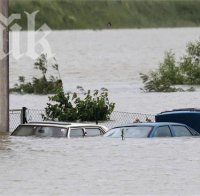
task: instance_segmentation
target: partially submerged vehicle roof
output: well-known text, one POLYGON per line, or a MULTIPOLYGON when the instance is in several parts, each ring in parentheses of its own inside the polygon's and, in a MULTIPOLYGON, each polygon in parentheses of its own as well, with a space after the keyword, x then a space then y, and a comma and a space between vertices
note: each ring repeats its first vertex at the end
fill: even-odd
POLYGON ((181 109, 174 109, 169 111, 165 111, 160 113, 155 116, 155 121, 158 122, 171 122, 182 123, 187 125, 195 130, 200 133, 200 109, 198 108, 183 108, 181 109))
POLYGON ((196 113, 200 113, 200 108, 179 108, 181 109, 176 109, 164 111, 158 114, 159 115, 172 113, 176 114, 177 113, 194 113, 192 112, 196 113))
POLYGON ((182 123, 167 122, 151 122, 147 123, 137 123, 125 124, 118 126, 112 128, 115 128, 120 127, 118 128, 123 127, 138 126, 153 126, 151 127, 166 125, 186 125, 182 123))
POLYGON ((49 137, 89 137, 100 136, 107 132, 108 128, 104 126, 101 125, 81 123, 70 123, 66 122, 48 121, 42 121, 38 122, 31 122, 24 124, 20 124, 11 134, 11 136, 28 136, 49 137))
POLYGON ((152 123, 138 123, 122 125, 111 129, 103 135, 106 137, 117 138, 122 138, 123 141, 125 137, 129 138, 142 138, 161 137, 182 137, 199 136, 200 134, 195 131, 186 125, 181 123, 165 122, 156 122, 152 123))
POLYGON ((39 121, 37 122, 29 122, 24 124, 20 124, 25 126, 28 125, 35 125, 48 126, 52 126, 67 127, 88 127, 86 126, 95 127, 101 127, 105 129, 106 131, 108 128, 102 125, 93 124, 91 123, 92 124, 86 123, 88 124, 84 123, 72 123, 68 122, 56 121, 39 121))

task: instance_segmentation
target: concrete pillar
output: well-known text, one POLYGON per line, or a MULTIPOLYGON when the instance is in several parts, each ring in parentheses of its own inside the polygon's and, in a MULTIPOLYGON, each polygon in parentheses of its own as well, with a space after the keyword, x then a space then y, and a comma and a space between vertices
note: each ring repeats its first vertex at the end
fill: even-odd
MULTIPOLYGON (((8 132, 9 130, 9 56, 7 55, 6 57, 2 58, 1 54, 0 57, 0 132, 8 132)), ((9 48, 9 35, 8 28, 5 29, 7 30, 4 30, 3 36, 0 36, 0 44, 3 44, 3 49, 5 54, 8 54, 9 48)), ((0 10, 1 14, 8 18, 8 0, 0 0, 0 10)), ((2 29, 2 23, 0 20, 1 26, 2 29)))

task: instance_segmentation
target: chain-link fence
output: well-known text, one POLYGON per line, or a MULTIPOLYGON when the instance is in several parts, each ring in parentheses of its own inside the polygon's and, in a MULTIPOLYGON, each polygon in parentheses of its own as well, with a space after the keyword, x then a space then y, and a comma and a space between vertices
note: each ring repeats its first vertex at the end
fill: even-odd
MULTIPOLYGON (((138 122, 154 122, 155 120, 155 116, 150 114, 135 113, 121 112, 115 111, 111 114, 110 119, 111 120, 105 121, 98 121, 98 123, 98 124, 103 125, 109 128, 123 124, 133 123, 138 122)), ((10 131, 13 131, 20 123, 31 122, 43 121, 42 116, 43 113, 44 115, 44 110, 31 109, 21 108, 23 109, 14 110, 10 110, 10 131)), ((84 122, 87 123, 97 123, 97 122, 84 122)))
POLYGON ((42 116, 43 113, 44 115, 45 111, 44 110, 34 109, 27 109, 26 112, 26 119, 29 123, 31 121, 32 122, 43 121, 42 116))
POLYGON ((9 113, 9 123, 10 131, 14 130, 21 122, 22 124, 22 115, 21 117, 22 113, 22 109, 17 109, 13 110, 10 110, 9 113))
POLYGON ((111 115, 109 121, 101 122, 98 123, 107 126, 109 128, 116 126, 118 126, 124 124, 134 123, 141 122, 154 122, 155 120, 155 115, 148 114, 136 113, 132 113, 124 112, 114 111, 111 115))

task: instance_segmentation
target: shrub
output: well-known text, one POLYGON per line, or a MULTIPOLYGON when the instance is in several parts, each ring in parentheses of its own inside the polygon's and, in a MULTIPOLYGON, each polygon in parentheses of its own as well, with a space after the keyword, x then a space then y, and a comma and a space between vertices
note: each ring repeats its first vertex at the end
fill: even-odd
POLYGON ((25 83, 25 77, 23 76, 19 76, 19 84, 15 84, 14 88, 12 88, 11 87, 10 92, 25 93, 30 94, 28 93, 41 94, 51 94, 56 93, 58 87, 62 86, 62 81, 60 78, 59 68, 57 63, 53 63, 51 66, 53 69, 53 70, 57 72, 58 77, 55 78, 53 75, 50 75, 48 79, 47 77, 48 67, 50 67, 49 63, 48 63, 47 59, 47 55, 43 54, 36 60, 36 61, 34 64, 34 69, 38 69, 42 73, 42 77, 39 78, 33 77, 32 82, 29 82, 25 83))
POLYGON ((200 85, 200 40, 196 40, 198 41, 188 43, 187 46, 186 51, 186 55, 183 56, 180 61, 180 68, 184 77, 184 84, 199 85, 200 85))
MULTIPOLYGON (((192 43, 192 42, 188 43, 186 47, 186 54, 182 57, 180 59, 178 63, 177 61, 176 63, 175 56, 171 51, 167 52, 166 53, 163 62, 161 63, 160 64, 158 69, 147 74, 140 73, 140 76, 144 84, 144 88, 142 89, 146 92, 166 92, 185 91, 181 88, 176 88, 175 85, 200 85, 200 40, 196 40, 198 41, 192 43)), ((195 91, 194 87, 190 87, 192 88, 186 89, 186 91, 195 91)))
POLYGON ((168 52, 166 52, 163 62, 161 63, 160 64, 158 69, 154 71, 152 71, 148 74, 146 74, 140 73, 140 76, 143 81, 144 85, 144 89, 143 90, 147 92, 170 92, 181 91, 180 87, 179 89, 171 86, 172 85, 178 84, 182 84, 183 83, 183 79, 178 66, 176 66, 175 55, 170 51, 168 52))
POLYGON ((81 87, 78 88, 83 92, 79 97, 77 92, 64 94, 64 90, 60 88, 55 95, 49 97, 49 101, 51 101, 51 103, 47 103, 47 107, 45 108, 45 112, 42 116, 44 120, 50 120, 69 121, 73 121, 80 120, 85 121, 108 120, 110 119, 110 116, 114 109, 115 105, 115 103, 110 103, 108 97, 108 93, 107 89, 103 88, 100 90, 94 90, 92 93, 89 89, 86 93, 85 90, 81 87))

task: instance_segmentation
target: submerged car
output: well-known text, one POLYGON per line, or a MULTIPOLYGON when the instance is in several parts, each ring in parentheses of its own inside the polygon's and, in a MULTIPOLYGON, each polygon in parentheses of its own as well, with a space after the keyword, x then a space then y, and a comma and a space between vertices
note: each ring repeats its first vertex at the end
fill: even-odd
POLYGON ((103 135, 105 136, 103 137, 120 138, 143 138, 162 137, 182 137, 199 136, 200 134, 192 129, 186 125, 178 123, 171 123, 164 122, 160 123, 137 123, 131 124, 115 127, 111 129, 103 135))
POLYGON ((80 137, 91 137, 100 136, 104 134, 108 129, 104 126, 92 124, 72 123, 58 122, 52 121, 54 122, 50 122, 46 121, 48 122, 31 122, 24 124, 19 125, 11 134, 11 136, 29 136, 48 137, 65 137, 69 138, 80 137))
POLYGON ((183 108, 181 109, 174 109, 170 111, 166 111, 162 112, 161 113, 156 115, 155 118, 156 122, 169 122, 182 123, 187 125, 192 128, 196 131, 200 133, 200 109, 196 108, 183 108))

